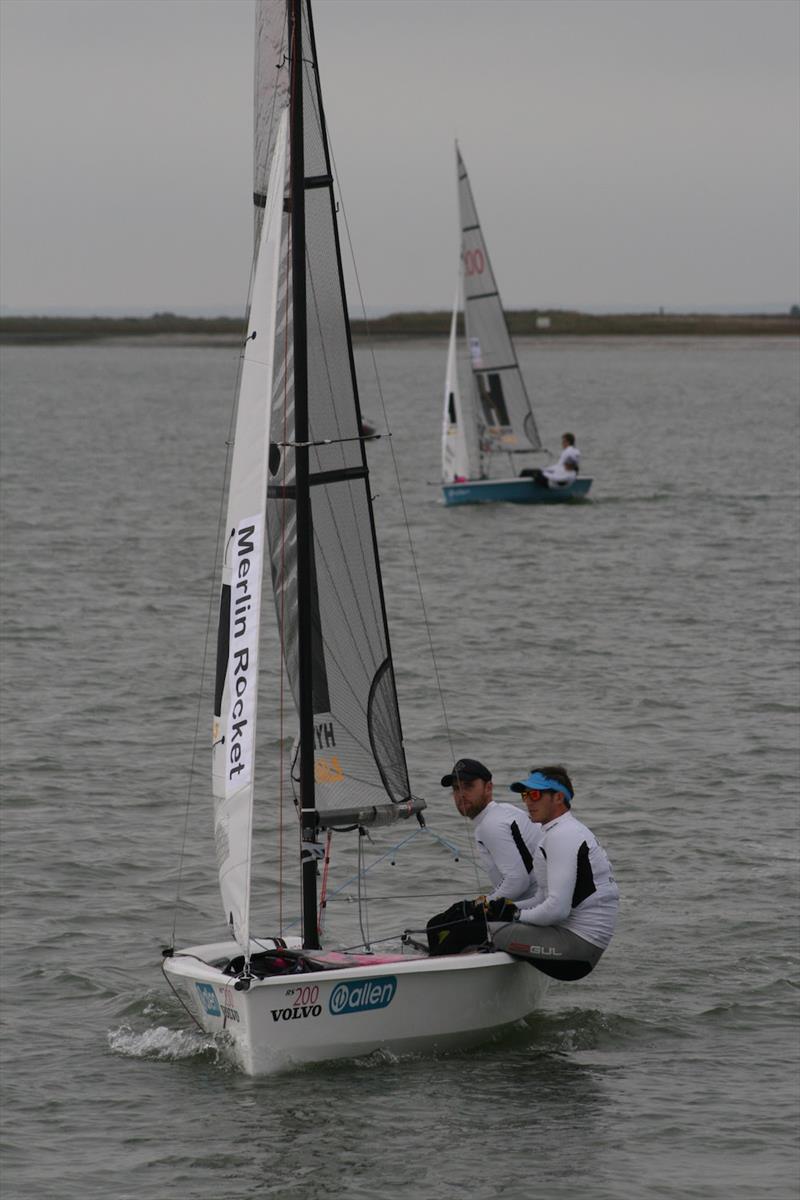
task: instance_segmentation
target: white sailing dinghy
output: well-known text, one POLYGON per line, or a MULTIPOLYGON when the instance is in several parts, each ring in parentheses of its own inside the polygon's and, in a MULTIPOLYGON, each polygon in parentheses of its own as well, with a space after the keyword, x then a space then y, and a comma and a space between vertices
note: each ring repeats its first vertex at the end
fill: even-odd
POLYGON ((317 886, 323 831, 353 831, 420 816, 425 804, 411 793, 403 746, 343 282, 331 170, 309 0, 260 0, 257 5, 256 130, 257 245, 232 457, 220 604, 212 750, 215 839, 227 935, 215 942, 164 951, 163 967, 169 983, 203 1031, 228 1034, 242 1069, 253 1074, 385 1049, 391 1052, 424 1051, 476 1043, 523 1018, 538 1006, 548 979, 527 963, 495 950, 434 958, 397 940, 397 953, 324 949, 320 944, 317 886), (270 931, 251 930, 254 806, 275 805, 284 786, 295 789, 303 937, 284 938, 278 924, 270 931), (269 565, 285 669, 299 719, 298 752, 290 772, 277 763, 257 777, 258 698, 277 708, 281 678, 258 680, 264 566, 269 565), (267 160, 271 163, 266 196, 262 186, 267 160))
POLYGON ((445 387, 442 445, 442 482, 444 502, 448 505, 494 502, 557 503, 587 496, 592 480, 578 477, 572 482, 555 487, 538 484, 530 475, 512 471, 516 456, 543 450, 542 444, 508 327, 477 213, 467 172, 457 145, 456 149, 461 241, 458 290, 452 318, 445 387), (464 406, 458 383, 457 328, 459 296, 463 294, 464 324, 471 370, 470 401, 464 406), (512 475, 490 478, 490 469, 506 455, 512 475))

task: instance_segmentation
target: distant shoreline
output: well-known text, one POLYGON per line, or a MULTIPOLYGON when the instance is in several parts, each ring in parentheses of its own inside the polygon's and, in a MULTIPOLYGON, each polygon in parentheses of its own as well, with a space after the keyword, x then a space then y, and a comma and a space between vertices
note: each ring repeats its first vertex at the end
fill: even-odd
MULTIPOLYGON (((790 314, 681 314, 664 312, 596 315, 566 310, 517 310, 506 313, 511 334, 516 337, 661 337, 800 336, 800 310, 793 308, 790 314)), ((57 317, 17 316, 0 318, 0 344, 40 345, 118 340, 151 343, 190 345, 239 344, 246 334, 244 318, 200 318, 160 312, 150 317, 57 317)), ((449 333, 451 314, 444 312, 403 312, 369 320, 352 320, 353 340, 380 340, 445 339, 449 333)))

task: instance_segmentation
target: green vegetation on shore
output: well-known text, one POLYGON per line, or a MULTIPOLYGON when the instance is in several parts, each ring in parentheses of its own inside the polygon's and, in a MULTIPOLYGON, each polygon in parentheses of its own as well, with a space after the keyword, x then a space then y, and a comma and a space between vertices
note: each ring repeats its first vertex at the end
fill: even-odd
MULTIPOLYGON (((794 307, 788 314, 701 314, 651 313, 594 315, 568 310, 519 310, 506 313, 513 337, 608 336, 783 336, 800 334, 800 308, 794 307)), ((0 318, 0 343, 45 344, 121 339, 129 340, 148 339, 198 345, 241 341, 245 334, 244 318, 200 318, 159 312, 150 317, 57 317, 17 316, 0 318)), ((368 320, 352 321, 353 337, 392 340, 448 337, 451 317, 448 312, 402 312, 368 320)))

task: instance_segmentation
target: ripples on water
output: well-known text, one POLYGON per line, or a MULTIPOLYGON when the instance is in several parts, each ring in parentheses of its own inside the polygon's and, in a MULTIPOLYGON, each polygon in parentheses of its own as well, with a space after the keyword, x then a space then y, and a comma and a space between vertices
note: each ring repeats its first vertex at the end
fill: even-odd
MULTIPOLYGON (((577 810, 608 846, 624 896, 619 932, 596 972, 581 984, 552 986, 544 1011, 514 1033, 478 1051, 435 1058, 380 1056, 251 1081, 232 1068, 223 1046, 194 1029, 161 980, 158 954, 171 935, 220 492, 220 476, 237 356, 228 349, 109 346, 4 350, 3 440, 5 1147, 4 1180, 8 1197, 370 1197, 527 1197, 787 1199, 796 1194, 799 1072, 797 1048, 798 518, 798 357, 795 343, 727 341, 569 343, 552 340, 520 347, 541 430, 553 448, 563 427, 574 428, 595 481, 592 504, 546 510, 500 507, 446 511, 438 503, 438 435, 444 347, 436 343, 376 349, 393 436, 369 449, 406 740, 414 788, 429 798, 431 826, 465 848, 469 842, 437 779, 462 752, 488 760, 501 786, 537 759, 565 760, 578 784, 577 810), (391 467, 392 450, 402 477, 449 720, 450 743, 434 687, 391 467)), ((372 937, 423 920, 455 894, 475 892, 474 864, 424 840, 370 879, 372 937)), ((198 780, 189 814, 178 937, 205 937, 220 929, 205 781, 206 705, 201 702, 198 780)), ((349 889, 329 907, 342 940, 360 938, 349 889)), ((277 866, 268 850, 258 862, 270 914, 277 866)), ((367 377, 362 406, 378 419, 381 400, 367 377)), ((275 752, 276 727, 264 758, 265 779, 275 752)), ((376 834, 375 858, 391 843, 376 834)))

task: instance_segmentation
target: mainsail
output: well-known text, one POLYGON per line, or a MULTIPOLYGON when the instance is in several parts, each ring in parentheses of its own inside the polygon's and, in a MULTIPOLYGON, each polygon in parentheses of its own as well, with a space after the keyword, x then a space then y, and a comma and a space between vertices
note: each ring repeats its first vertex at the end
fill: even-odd
MULTIPOLYGON (((303 73, 309 477, 312 538, 310 605, 316 808, 321 826, 354 819, 369 820, 371 808, 393 817, 392 806, 411 799, 378 563, 365 448, 360 436, 360 415, 335 215, 336 209, 312 30, 303 4, 303 73)), ((272 411, 270 469, 267 513, 273 584, 288 677, 298 709, 299 705, 295 410, 290 285, 276 332, 276 369, 272 411)), ((284 243, 288 254, 289 219, 284 222, 284 243)))
POLYGON ((465 328, 474 382, 481 448, 482 453, 531 451, 541 449, 541 442, 514 349, 480 225, 466 169, 456 146, 465 320, 465 328))

